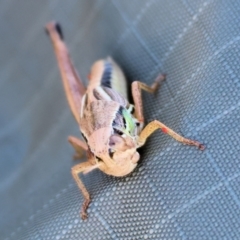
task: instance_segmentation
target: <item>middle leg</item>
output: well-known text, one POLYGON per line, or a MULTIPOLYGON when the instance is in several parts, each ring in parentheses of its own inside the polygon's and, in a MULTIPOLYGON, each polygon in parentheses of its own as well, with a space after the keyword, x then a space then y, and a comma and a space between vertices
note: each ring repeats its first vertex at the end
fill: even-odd
POLYGON ((144 124, 143 108, 142 101, 142 95, 141 90, 144 90, 150 93, 155 93, 159 86, 166 77, 167 76, 163 74, 159 74, 161 75, 158 75, 154 82, 151 86, 149 86, 139 81, 134 81, 132 84, 132 94, 135 107, 135 116, 142 125, 144 124))

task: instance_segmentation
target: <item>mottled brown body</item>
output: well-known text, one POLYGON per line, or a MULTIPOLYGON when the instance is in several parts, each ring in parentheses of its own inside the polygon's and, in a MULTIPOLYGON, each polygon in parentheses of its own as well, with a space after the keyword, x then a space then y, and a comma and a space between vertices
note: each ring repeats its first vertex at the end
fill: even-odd
POLYGON ((89 86, 85 88, 74 68, 63 40, 60 27, 57 23, 51 22, 46 27, 52 41, 57 59, 63 82, 64 87, 69 105, 74 116, 79 125, 84 141, 72 136, 68 139, 76 151, 75 158, 80 158, 83 151, 86 151, 88 161, 83 163, 78 164, 72 168, 72 174, 85 199, 81 211, 81 216, 83 219, 87 218, 87 208, 90 202, 90 196, 84 185, 77 174, 82 172, 86 173, 94 169, 98 168, 107 174, 115 176, 125 176, 134 170, 140 157, 137 149, 145 144, 146 140, 155 130, 160 129, 171 136, 178 141, 188 145, 193 145, 203 150, 204 146, 200 143, 196 141, 184 138, 157 120, 151 122, 144 128, 144 120, 141 94, 141 90, 153 93, 157 90, 159 85, 164 79, 165 75, 159 75, 155 80, 151 87, 141 82, 135 80, 132 84, 132 92, 134 104, 130 104, 128 100, 126 79, 122 71, 116 63, 110 58, 97 61, 93 66, 89 75, 89 86))

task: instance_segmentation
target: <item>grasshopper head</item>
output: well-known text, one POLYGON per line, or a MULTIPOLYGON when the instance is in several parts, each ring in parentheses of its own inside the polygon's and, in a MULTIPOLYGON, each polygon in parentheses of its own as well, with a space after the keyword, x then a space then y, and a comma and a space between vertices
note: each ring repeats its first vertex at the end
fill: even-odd
POLYGON ((117 163, 123 164, 127 161, 134 165, 137 164, 138 161, 140 157, 139 153, 137 152, 137 148, 135 140, 128 136, 121 136, 117 134, 115 134, 110 137, 109 147, 110 146, 109 150, 109 154, 112 159, 117 163))
POLYGON ((118 134, 110 134, 110 128, 100 128, 91 135, 88 142, 91 147, 91 151, 95 157, 97 163, 102 163, 98 165, 102 171, 110 175, 117 176, 124 176, 128 174, 134 170, 140 157, 138 152, 136 150, 137 148, 134 140, 130 137, 126 136, 122 136, 118 134))

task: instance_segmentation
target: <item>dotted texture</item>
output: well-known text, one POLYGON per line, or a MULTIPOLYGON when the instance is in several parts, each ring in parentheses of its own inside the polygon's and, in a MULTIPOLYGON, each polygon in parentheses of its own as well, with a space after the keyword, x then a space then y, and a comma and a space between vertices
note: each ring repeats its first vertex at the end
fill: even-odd
POLYGON ((240 5, 238 1, 198 0, 194 1, 188 0, 148 0, 144 1, 132 0, 114 0, 24 1, 10 0, 1 2, 0 13, 0 207, 0 238, 4 240, 25 240, 124 239, 240 239, 240 55, 240 5), (66 140, 68 135, 80 136, 78 128, 68 108, 51 44, 44 32, 44 25, 53 18, 61 23, 66 41, 77 69, 85 84, 91 64, 96 60, 110 55, 120 64, 130 82, 139 79, 150 85, 158 73, 167 73, 167 78, 155 96, 143 92, 145 122, 158 119, 184 136, 202 141, 207 147, 204 152, 178 143, 168 136, 158 131, 152 135, 144 147, 140 149, 141 160, 135 171, 126 177, 119 178, 108 176, 97 170, 81 177, 93 198, 89 208, 89 218, 84 222, 79 218, 79 211, 83 198, 71 176, 70 168, 77 163, 71 160, 73 150, 66 140))

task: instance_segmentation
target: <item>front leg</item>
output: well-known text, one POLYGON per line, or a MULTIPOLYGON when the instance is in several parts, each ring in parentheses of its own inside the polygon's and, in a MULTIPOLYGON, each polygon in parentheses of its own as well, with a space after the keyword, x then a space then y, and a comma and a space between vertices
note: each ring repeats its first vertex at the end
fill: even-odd
POLYGON ((85 151, 88 159, 88 161, 75 165, 77 166, 72 167, 72 175, 84 197, 84 200, 80 214, 83 220, 87 218, 87 213, 86 211, 89 205, 90 201, 90 196, 86 188, 81 180, 78 175, 80 173, 87 173, 97 168, 103 164, 102 162, 98 163, 96 163, 94 155, 92 154, 88 148, 87 144, 79 139, 73 136, 69 136, 68 140, 72 145, 76 151, 76 153, 73 158, 78 158, 82 156, 83 152, 84 151, 85 151))
POLYGON ((141 90, 144 90, 150 93, 155 93, 162 81, 165 80, 166 76, 166 75, 161 74, 159 75, 158 75, 154 82, 151 86, 149 86, 139 81, 134 81, 132 84, 132 94, 135 107, 135 116, 142 125, 144 124, 143 108, 142 99, 141 90))
POLYGON ((149 136, 155 131, 158 129, 161 129, 164 133, 168 134, 176 140, 184 144, 188 145, 192 145, 197 147, 201 150, 205 150, 205 146, 199 142, 197 141, 185 138, 178 134, 168 127, 159 121, 155 120, 154 120, 147 125, 140 134, 139 139, 139 145, 144 145, 144 144, 149 136))
POLYGON ((82 173, 87 173, 99 167, 102 163, 91 164, 93 163, 89 161, 88 162, 84 162, 76 165, 77 166, 72 167, 72 175, 84 197, 84 201, 81 210, 80 215, 83 220, 87 218, 87 209, 90 203, 90 195, 87 190, 85 186, 79 177, 78 174, 84 172, 82 173))

